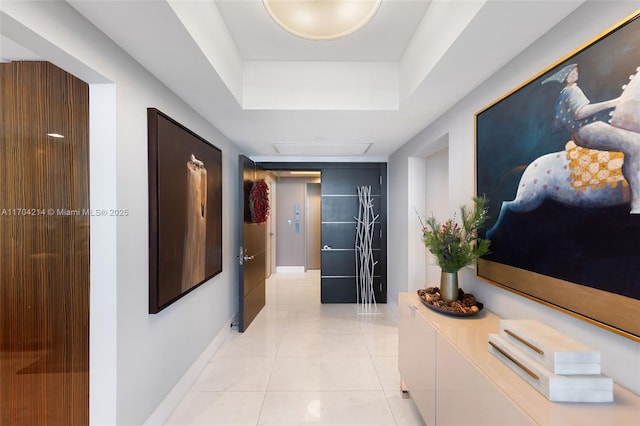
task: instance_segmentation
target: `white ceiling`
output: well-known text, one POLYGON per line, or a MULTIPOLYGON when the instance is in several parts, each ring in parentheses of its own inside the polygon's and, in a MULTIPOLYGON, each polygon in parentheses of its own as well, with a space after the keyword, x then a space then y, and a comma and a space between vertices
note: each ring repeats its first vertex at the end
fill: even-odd
MULTIPOLYGON (((384 159, 581 4, 583 0, 546 1, 532 0, 383 0, 380 9, 368 25, 352 35, 333 41, 310 41, 287 34, 270 19, 260 0, 66 0, 69 4, 97 27, 249 155, 261 159, 306 156, 355 155, 378 161, 384 159)), ((4 60, 6 41, 2 39, 4 60)))

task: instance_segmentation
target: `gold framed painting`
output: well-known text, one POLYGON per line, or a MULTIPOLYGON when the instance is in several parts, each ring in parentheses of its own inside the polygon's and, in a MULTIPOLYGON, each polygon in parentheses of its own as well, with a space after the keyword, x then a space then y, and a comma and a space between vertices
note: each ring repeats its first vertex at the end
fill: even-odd
POLYGON ((491 218, 480 235, 491 240, 491 253, 479 260, 476 271, 477 277, 640 342, 640 159, 640 75, 640 13, 636 13, 478 112, 475 117, 476 135, 476 193, 488 197, 491 218))

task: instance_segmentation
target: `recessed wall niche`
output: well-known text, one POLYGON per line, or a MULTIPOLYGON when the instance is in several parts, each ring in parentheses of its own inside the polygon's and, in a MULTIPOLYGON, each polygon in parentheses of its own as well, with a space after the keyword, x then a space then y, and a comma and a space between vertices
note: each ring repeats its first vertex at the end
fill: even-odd
POLYGON ((434 256, 426 250, 422 241, 421 230, 421 223, 432 214, 441 222, 449 216, 449 161, 448 136, 443 137, 430 145, 436 148, 429 149, 428 153, 408 158, 408 197, 409 201, 408 240, 408 292, 414 292, 426 286, 438 286, 440 279, 440 268, 436 265, 434 256))

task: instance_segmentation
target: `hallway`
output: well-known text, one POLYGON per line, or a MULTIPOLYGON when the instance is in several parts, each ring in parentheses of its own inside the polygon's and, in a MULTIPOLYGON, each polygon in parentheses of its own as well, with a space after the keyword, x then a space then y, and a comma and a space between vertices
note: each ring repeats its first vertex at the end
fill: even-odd
POLYGON ((411 400, 403 400, 399 389, 400 379, 397 369, 397 319, 384 304, 378 305, 376 314, 358 314, 355 304, 320 304, 320 271, 310 271, 303 274, 274 274, 266 283, 266 306, 243 335, 233 330, 165 424, 178 426, 199 425, 337 425, 341 426, 362 425, 424 425, 411 400))

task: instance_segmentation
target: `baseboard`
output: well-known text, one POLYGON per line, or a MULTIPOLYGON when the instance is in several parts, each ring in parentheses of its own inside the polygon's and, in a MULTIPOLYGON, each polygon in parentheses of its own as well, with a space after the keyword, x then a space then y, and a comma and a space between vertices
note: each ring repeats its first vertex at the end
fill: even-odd
POLYGON ((235 315, 231 320, 227 321, 220 332, 214 338, 207 347, 198 357, 158 406, 148 418, 143 425, 146 426, 162 426, 189 390, 195 381, 208 364, 215 353, 223 344, 232 329, 232 324, 237 324, 235 315))
POLYGON ((276 269, 276 273, 304 273, 305 271, 305 267, 303 266, 277 266, 276 269))

